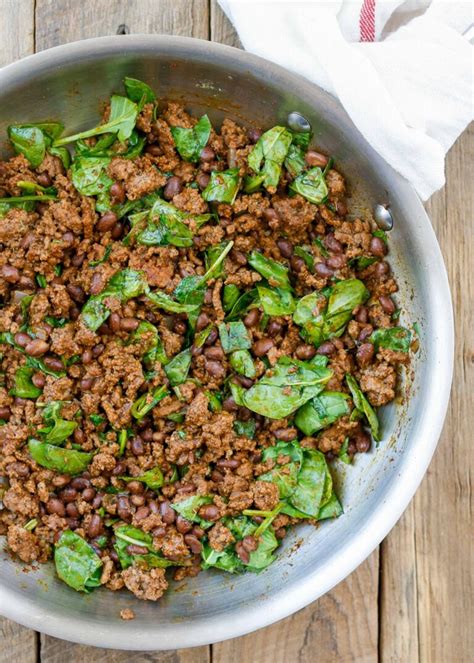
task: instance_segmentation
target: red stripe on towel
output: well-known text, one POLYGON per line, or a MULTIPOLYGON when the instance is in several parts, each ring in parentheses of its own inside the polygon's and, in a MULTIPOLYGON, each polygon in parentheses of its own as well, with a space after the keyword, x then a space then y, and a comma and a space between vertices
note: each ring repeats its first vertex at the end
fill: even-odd
POLYGON ((360 13, 359 21, 360 37, 360 42, 371 42, 375 41, 375 14, 376 0, 364 0, 360 13))

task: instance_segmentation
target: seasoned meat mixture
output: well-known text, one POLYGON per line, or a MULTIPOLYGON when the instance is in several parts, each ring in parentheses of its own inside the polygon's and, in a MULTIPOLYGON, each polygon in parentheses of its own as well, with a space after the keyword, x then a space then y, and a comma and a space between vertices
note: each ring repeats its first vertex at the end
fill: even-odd
POLYGON ((158 600, 168 588, 169 574, 178 580, 212 567, 229 572, 259 572, 274 560, 278 545, 292 525, 337 517, 343 512, 330 474, 381 439, 376 409, 395 398, 399 368, 408 362, 412 333, 398 324, 399 310, 393 296, 398 288, 387 259, 387 236, 367 218, 354 217, 349 211, 345 181, 330 158, 310 147, 311 135, 276 126, 267 130, 247 129, 226 118, 219 131, 206 116, 194 118, 180 104, 159 102, 144 82, 125 79, 125 96, 113 95, 100 125, 72 136, 58 123, 10 126, 8 136, 17 155, 0 163, 0 343, 1 361, 0 410, 0 529, 12 553, 25 563, 55 561, 58 576, 75 590, 88 592, 102 585, 111 590, 128 589, 141 599, 158 600))

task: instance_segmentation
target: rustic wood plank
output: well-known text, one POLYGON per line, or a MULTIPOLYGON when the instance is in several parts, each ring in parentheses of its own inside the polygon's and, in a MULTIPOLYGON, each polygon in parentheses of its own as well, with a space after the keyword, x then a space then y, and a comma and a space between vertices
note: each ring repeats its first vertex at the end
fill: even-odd
MULTIPOLYGON (((41 636, 41 663, 164 663, 210 663, 210 647, 199 647, 190 649, 174 650, 162 652, 139 652, 111 650, 79 645, 47 636, 41 636)), ((8 663, 16 662, 23 663, 23 660, 9 658, 8 663)))
MULTIPOLYGON (((472 266, 472 248, 474 205, 472 186, 472 170, 474 143, 474 123, 451 151, 447 158, 446 217, 436 215, 435 226, 447 266, 451 285, 456 322, 455 337, 456 345, 454 381, 448 416, 438 451, 415 501, 415 508, 418 515, 416 531, 416 559, 419 592, 418 596, 420 661, 449 661, 466 662, 473 659, 474 641, 472 626, 474 619, 472 572, 474 566, 474 553, 472 543, 472 479, 474 467, 472 449, 472 414, 474 407, 474 373, 473 368, 474 320, 472 303, 474 299, 474 280, 472 266)), ((433 205, 438 205, 440 200, 434 199, 433 205)))
POLYGON ((354 573, 323 597, 298 613, 273 625, 246 636, 213 645, 213 663, 229 663, 233 661, 255 661, 259 663, 286 663, 296 661, 300 663, 312 663, 316 660, 326 663, 375 663, 377 659, 377 643, 378 635, 376 590, 378 583, 378 551, 375 551, 354 573))
POLYGON ((34 0, 0 0, 0 67, 4 66, 9 63, 26 56, 34 52, 34 0))
POLYGON ((210 40, 240 48, 243 48, 236 32, 224 13, 221 9, 216 0, 211 0, 210 7, 210 40))
MULTIPOLYGON (((0 67, 4 66, 34 52, 34 0, 0 0, 0 67)), ((36 663, 39 643, 38 636, 35 632, 0 616, 0 663, 10 663, 15 660, 24 663, 36 663)))
POLYGON ((36 49, 41 50, 64 43, 81 39, 120 33, 156 33, 189 36, 207 39, 209 30, 209 15, 208 0, 128 0, 63 0, 59 3, 55 0, 36 0, 36 49))
MULTIPOLYGON (((62 0, 61 4, 55 0, 37 0, 36 11, 36 48, 40 50, 71 41, 103 35, 121 33, 161 33, 191 36, 207 39, 209 35, 209 9, 207 0, 123 0, 62 0)), ((210 659, 210 647, 200 647, 190 650, 178 650, 167 652, 124 652, 88 647, 66 642, 49 636, 41 635, 41 663, 105 663, 113 661, 117 663, 145 662, 168 663, 207 663, 210 659)))

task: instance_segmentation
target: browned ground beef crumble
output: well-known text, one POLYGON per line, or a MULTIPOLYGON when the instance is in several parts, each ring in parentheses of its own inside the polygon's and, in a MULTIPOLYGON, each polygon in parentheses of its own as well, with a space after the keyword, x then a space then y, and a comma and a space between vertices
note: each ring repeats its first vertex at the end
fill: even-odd
MULTIPOLYGON (((203 200, 210 174, 236 168, 241 179, 256 174, 246 161, 262 132, 246 129, 225 118, 219 134, 214 129, 196 161, 182 159, 169 127, 193 128, 198 121, 176 103, 161 104, 158 116, 152 103, 146 103, 137 117, 136 128, 146 145, 136 158, 112 157, 106 168, 111 210, 96 211, 96 196, 82 195, 73 185, 71 171, 49 151, 36 168, 21 154, 0 163, 0 201, 24 194, 23 181, 55 188, 56 198, 23 208, 12 206, 0 214, 0 322, 2 365, 0 401, 0 474, 5 477, 0 525, 10 550, 24 562, 47 562, 65 530, 83 538, 96 563, 95 581, 77 589, 104 585, 113 591, 125 587, 141 599, 158 600, 166 589, 165 566, 173 566, 175 579, 198 574, 202 564, 232 571, 262 569, 255 560, 265 531, 275 544, 285 536, 288 526, 305 519, 314 523, 319 517, 282 513, 278 482, 258 479, 278 466, 283 477, 291 472, 290 444, 303 453, 321 451, 329 462, 339 456, 347 461, 371 448, 367 419, 351 395, 345 375, 353 375, 372 407, 384 405, 396 396, 398 367, 408 362, 408 353, 373 342, 373 331, 396 326, 397 312, 392 296, 398 288, 386 258, 387 245, 369 218, 355 218, 349 213, 344 178, 331 167, 325 169, 327 195, 319 205, 288 189, 294 177, 282 166, 278 185, 244 193, 242 180, 233 204, 203 200), (248 260, 253 251, 287 267, 294 300, 323 289, 322 308, 327 303, 328 287, 353 278, 362 281, 368 290, 366 300, 354 307, 340 333, 316 343, 304 338, 292 315, 264 315, 258 299, 238 317, 243 323, 255 377, 238 374, 223 344, 220 326, 228 315, 224 302, 225 287, 233 284, 242 293, 265 281, 248 260), (347 411, 309 436, 295 425, 294 412, 279 419, 268 418, 239 403, 238 394, 272 373, 282 356, 308 364, 320 357, 320 370, 329 371, 324 390, 349 395, 347 411), (207 249, 234 241, 218 276, 209 278, 197 320, 185 312, 173 313, 153 304, 143 291, 125 300, 113 293, 102 299, 111 314, 96 330, 87 326, 82 309, 91 297, 99 297, 113 275, 127 269, 141 271, 151 291, 159 290, 175 300, 174 290, 185 277, 204 274, 207 249), (130 231, 129 216, 116 214, 119 207, 155 192, 186 214, 182 220, 195 234, 191 246, 128 244, 123 241, 130 231), (58 421, 76 423, 58 448, 91 453, 87 467, 78 473, 33 460, 30 439, 46 443, 51 420, 45 421, 45 404, 59 401, 58 421), (155 327, 168 360, 191 347, 191 368, 180 385, 171 383, 162 360, 144 361, 155 327), (168 394, 137 419, 131 406, 139 399, 149 406, 152 394, 161 386, 168 394), (28 382, 37 396, 18 396, 18 368, 30 367, 28 382), (195 496, 204 497, 187 518, 173 507, 195 496), (143 478, 145 472, 159 467, 160 487, 143 478), (117 550, 117 531, 141 533, 123 541, 121 552, 117 550), (136 330, 144 320, 153 326, 136 339, 136 330), (265 456, 266 448, 282 445, 278 457, 265 456), (216 216, 200 226, 195 217, 212 212, 216 216), (273 512, 269 514, 241 514, 244 510, 273 512), (247 528, 237 532, 235 522, 245 523, 247 528), (203 345, 195 340, 205 330, 203 345)), ((305 153, 305 168, 328 167, 328 158, 311 149, 305 153)), ((89 138, 84 144, 92 149, 99 138, 89 138)), ((269 287, 279 285, 267 277, 269 287)))

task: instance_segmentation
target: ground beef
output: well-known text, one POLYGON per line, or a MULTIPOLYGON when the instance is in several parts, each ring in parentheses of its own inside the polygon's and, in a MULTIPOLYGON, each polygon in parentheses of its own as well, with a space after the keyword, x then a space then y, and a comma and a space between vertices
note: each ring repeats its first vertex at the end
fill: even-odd
MULTIPOLYGON (((396 302, 397 282, 387 260, 386 237, 375 232, 372 219, 350 215, 345 178, 333 167, 324 175, 329 196, 318 204, 288 189, 294 178, 283 164, 278 184, 250 193, 248 176, 256 175, 247 162, 260 133, 225 117, 220 130, 212 129, 205 147, 183 159, 171 128, 193 129, 198 121, 181 104, 161 102, 141 107, 132 140, 115 141, 110 148, 110 161, 100 176, 101 195, 85 195, 76 188, 75 165, 67 171, 60 159, 48 153, 35 169, 22 154, 0 162, 0 345, 2 372, 0 388, 0 533, 6 533, 9 550, 25 563, 50 560, 64 529, 86 540, 102 559, 100 583, 113 592, 125 587, 141 599, 158 600, 167 588, 163 558, 175 568, 170 572, 177 581, 197 575, 206 553, 227 551, 244 562, 261 539, 252 536, 267 513, 279 508, 279 485, 261 476, 275 469, 282 479, 296 471, 288 452, 268 459, 264 450, 277 444, 298 444, 305 455, 323 452, 328 463, 344 450, 351 456, 370 450, 369 422, 356 412, 346 376, 352 375, 373 407, 385 404, 395 398, 399 370, 409 362, 409 353, 380 346, 371 334, 400 324, 396 302), (346 394, 350 412, 310 436, 296 426, 294 411, 282 420, 262 417, 244 395, 260 378, 272 378, 281 360, 311 362, 314 357, 331 371, 323 389, 346 394), (325 316, 333 284, 357 278, 367 287, 367 298, 346 312, 340 329, 329 328, 322 344, 312 340, 291 314, 291 301, 322 290, 318 307, 311 314, 325 316), (207 199, 210 175, 236 168, 238 189, 233 203, 207 199), (8 205, 8 197, 22 195, 22 180, 51 189, 54 200, 29 201, 24 209, 8 205), (119 527, 138 528, 138 543, 128 545, 126 563, 119 553, 119 527), (269 311, 261 286, 273 288, 274 305, 286 300, 288 309, 269 311), (226 346, 223 323, 236 323, 231 335, 239 350, 226 346), (221 264, 209 269, 224 248, 231 248, 221 264), (156 202, 162 209, 150 219, 149 211, 156 202), (31 439, 44 443, 39 453, 31 439), (140 154, 125 158, 131 147, 140 154), (267 268, 254 267, 259 257, 267 268)), ((264 526, 280 540, 296 519, 274 512, 264 526)), ((86 140, 87 149, 95 148, 101 137, 86 140)), ((133 611, 122 610, 121 619, 133 619, 133 611)))
POLYGON ((165 577, 165 573, 164 569, 158 568, 154 568, 147 570, 133 566, 121 572, 126 587, 139 599, 156 601, 161 597, 168 587, 168 583, 165 577))

